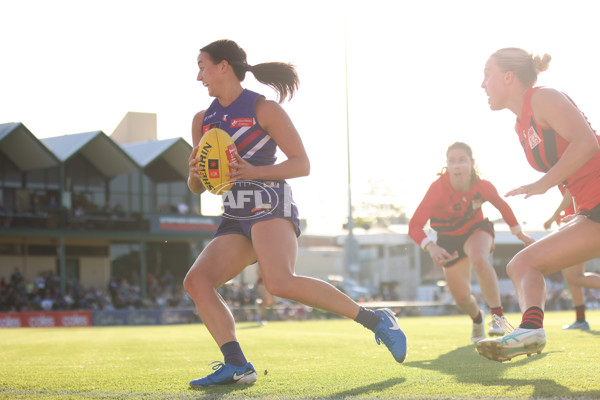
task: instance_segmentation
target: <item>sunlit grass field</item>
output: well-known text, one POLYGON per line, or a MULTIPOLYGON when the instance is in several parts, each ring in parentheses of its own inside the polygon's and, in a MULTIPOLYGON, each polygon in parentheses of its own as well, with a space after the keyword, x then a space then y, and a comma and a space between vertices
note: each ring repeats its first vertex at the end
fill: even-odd
MULTIPOLYGON (((545 322, 548 343, 542 355, 516 358, 510 362, 498 363, 479 356, 470 341, 470 320, 465 316, 400 318, 399 323, 409 340, 409 354, 404 364, 397 364, 383 345, 377 347, 372 333, 352 321, 340 319, 313 321, 271 322, 262 327, 254 323, 238 324, 238 336, 247 357, 258 370, 257 384, 191 390, 187 382, 212 372, 208 364, 222 357, 203 324, 165 326, 68 328, 29 328, 0 330, 0 399, 183 399, 262 398, 269 399, 416 398, 420 399, 505 398, 600 398, 600 311, 588 311, 587 315, 592 331, 561 331, 561 325, 574 321, 574 312, 547 312, 545 322)), ((516 324, 520 319, 520 315, 510 314, 508 319, 516 324)))

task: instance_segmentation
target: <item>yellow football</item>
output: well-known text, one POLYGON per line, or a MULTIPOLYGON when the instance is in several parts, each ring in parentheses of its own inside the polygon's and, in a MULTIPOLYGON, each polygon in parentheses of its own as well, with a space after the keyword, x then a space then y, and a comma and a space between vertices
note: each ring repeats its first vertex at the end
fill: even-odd
POLYGON ((213 128, 206 132, 201 138, 196 157, 201 159, 196 165, 203 168, 201 180, 205 188, 211 193, 220 195, 225 193, 230 190, 233 184, 227 175, 230 171, 230 163, 235 161, 234 154, 238 153, 234 142, 230 135, 224 130, 217 128, 213 128))

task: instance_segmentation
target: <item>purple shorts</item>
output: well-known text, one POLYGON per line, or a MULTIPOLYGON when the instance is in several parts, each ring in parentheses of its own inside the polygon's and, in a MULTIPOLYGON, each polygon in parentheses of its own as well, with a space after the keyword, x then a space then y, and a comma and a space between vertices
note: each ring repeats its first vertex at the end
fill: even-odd
POLYGON ((213 237, 234 233, 241 234, 251 239, 251 228, 255 223, 276 218, 282 218, 290 221, 294 227, 297 238, 301 233, 299 225, 298 210, 293 200, 290 186, 283 180, 275 181, 239 181, 235 183, 230 191, 222 195, 224 211, 221 217, 221 221, 213 237))

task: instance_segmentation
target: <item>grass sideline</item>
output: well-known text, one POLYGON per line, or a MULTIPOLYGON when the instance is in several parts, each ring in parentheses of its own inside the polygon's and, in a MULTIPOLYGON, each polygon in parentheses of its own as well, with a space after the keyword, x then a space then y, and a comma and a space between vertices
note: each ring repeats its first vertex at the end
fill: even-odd
MULTIPOLYGON (((262 328, 254 323, 238 324, 238 335, 247 357, 255 366, 259 376, 256 384, 190 390, 187 383, 212 371, 207 364, 222 357, 204 326, 200 324, 165 326, 68 328, 25 328, 0 330, 0 399, 250 399, 254 398, 275 399, 335 399, 350 398, 373 399, 401 398, 434 399, 484 398, 497 399, 527 398, 552 399, 577 398, 600 398, 599 365, 600 310, 586 312, 592 331, 562 331, 561 326, 574 320, 574 311, 546 313, 545 324, 548 343, 541 355, 514 358, 511 362, 498 363, 479 356, 470 341, 470 321, 466 315, 400 318, 399 323, 409 340, 409 354, 404 364, 397 364, 384 346, 377 346, 372 333, 352 321, 342 319, 298 322, 271 322, 262 328)), ((508 314, 509 321, 517 324, 520 315, 508 314)))

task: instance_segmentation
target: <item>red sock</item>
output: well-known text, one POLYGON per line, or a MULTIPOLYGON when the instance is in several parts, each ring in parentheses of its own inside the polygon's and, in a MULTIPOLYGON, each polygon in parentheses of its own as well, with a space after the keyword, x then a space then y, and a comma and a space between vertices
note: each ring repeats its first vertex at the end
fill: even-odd
POLYGON ((576 306, 575 309, 577 322, 585 322, 586 318, 585 317, 585 309, 586 311, 585 303, 584 305, 576 306))
POLYGON ((480 309, 476 317, 472 318, 473 322, 479 324, 483 323, 482 322, 482 314, 480 309))
POLYGON ((501 306, 497 307, 495 307, 490 309, 492 315, 504 316, 502 315, 504 315, 503 311, 503 307, 501 306))
POLYGON ((526 310, 522 317, 521 325, 518 327, 528 329, 536 329, 543 328, 543 323, 544 313, 542 309, 538 307, 531 307, 526 310))

